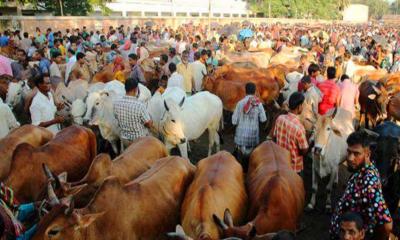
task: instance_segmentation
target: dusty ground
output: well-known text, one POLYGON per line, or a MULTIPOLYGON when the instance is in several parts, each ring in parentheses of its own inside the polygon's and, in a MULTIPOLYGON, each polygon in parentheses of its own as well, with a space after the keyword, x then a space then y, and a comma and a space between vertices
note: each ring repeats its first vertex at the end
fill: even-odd
MULTIPOLYGON (((310 213, 305 212, 302 221, 305 225, 305 229, 298 233, 298 240, 314 240, 329 239, 329 232, 330 214, 325 213, 318 209, 323 209, 323 203, 325 202, 320 201, 317 206, 317 210, 310 213)), ((195 142, 191 142, 191 146, 192 152, 190 156, 191 161, 196 162, 207 156, 208 144, 208 138, 206 132, 199 140, 195 142)), ((233 131, 232 127, 228 126, 225 129, 223 139, 224 139, 224 143, 221 147, 222 150, 226 150, 232 153, 233 152, 234 144, 233 140, 234 138, 233 131)), ((306 160, 305 167, 305 184, 307 195, 306 201, 307 203, 310 196, 311 184, 311 162, 306 160)), ((323 196, 320 194, 317 199, 323 199, 323 196)), ((262 134, 262 139, 265 140, 265 135, 267 134, 262 134)), ((322 188, 323 184, 320 185, 322 188)))

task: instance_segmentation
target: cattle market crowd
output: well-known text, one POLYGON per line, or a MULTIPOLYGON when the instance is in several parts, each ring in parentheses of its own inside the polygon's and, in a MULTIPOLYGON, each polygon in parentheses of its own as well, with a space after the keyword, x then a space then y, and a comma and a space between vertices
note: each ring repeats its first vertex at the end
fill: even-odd
POLYGON ((322 239, 359 240, 396 239, 400 234, 400 176, 399 172, 400 102, 400 32, 396 26, 380 24, 347 25, 341 24, 254 24, 248 21, 226 25, 215 23, 205 25, 189 23, 175 28, 150 22, 137 26, 112 26, 101 29, 89 29, 84 26, 72 29, 36 28, 35 32, 24 32, 18 29, 6 29, 0 36, 0 239, 199 239, 322 239), (321 238, 313 237, 313 226, 304 222, 304 214, 317 213, 329 215, 330 222, 321 238), (193 156, 200 146, 199 139, 203 134, 207 135, 207 155, 193 156), (235 146, 227 147, 225 142, 233 142, 235 146))

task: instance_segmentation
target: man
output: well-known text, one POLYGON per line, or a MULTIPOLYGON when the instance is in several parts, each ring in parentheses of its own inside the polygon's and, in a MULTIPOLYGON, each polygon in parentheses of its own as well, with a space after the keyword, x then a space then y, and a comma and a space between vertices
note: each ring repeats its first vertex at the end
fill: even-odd
POLYGON ((107 54, 106 59, 106 63, 108 64, 113 63, 117 55, 118 55, 117 50, 117 46, 116 44, 112 44, 111 47, 111 51, 107 54))
POLYGON ((139 58, 138 62, 139 64, 143 62, 145 59, 149 58, 149 53, 145 45, 145 42, 141 42, 140 44, 139 51, 139 58))
POLYGON ((310 76, 304 76, 301 80, 302 83, 304 87, 304 92, 305 102, 310 103, 311 103, 312 109, 313 112, 315 116, 318 116, 318 106, 322 99, 322 95, 318 88, 313 85, 310 76))
POLYGON ((138 79, 140 83, 145 84, 146 82, 146 80, 143 73, 141 68, 138 63, 138 57, 137 55, 132 53, 133 54, 129 54, 128 59, 129 57, 129 64, 131 68, 131 72, 130 77, 134 79, 138 79))
POLYGON ((67 56, 68 54, 68 60, 66 66, 65 74, 65 78, 64 79, 65 83, 68 83, 69 81, 70 74, 74 67, 77 60, 76 58, 75 51, 72 49, 68 49, 67 56))
POLYGON ((121 138, 124 148, 126 148, 136 139, 148 135, 149 133, 148 129, 152 127, 152 122, 149 114, 146 109, 145 105, 137 99, 138 90, 138 86, 139 82, 137 78, 129 78, 125 81, 125 85, 126 95, 122 99, 118 100, 114 103, 114 114, 118 122, 118 124, 121 129, 121 138))
POLYGON ((54 35, 50 27, 49 29, 48 27, 47 32, 47 40, 49 48, 53 48, 54 44, 54 35))
POLYGON ((354 120, 355 116, 355 106, 358 104, 359 92, 358 86, 351 81, 347 75, 343 75, 341 78, 341 83, 339 83, 340 92, 341 94, 339 107, 343 108, 351 113, 353 117, 354 120))
POLYGON ((26 53, 23 49, 17 49, 17 62, 12 62, 11 65, 12 70, 14 78, 18 80, 18 81, 23 80, 25 80, 27 76, 26 75, 25 71, 27 70, 28 66, 27 54, 26 53))
POLYGON ((360 215, 354 212, 346 212, 340 219, 340 225, 339 236, 340 240, 364 240, 365 234, 365 230, 363 229, 364 225, 363 220, 360 215))
MULTIPOLYGON (((307 73, 308 71, 308 76, 310 76, 312 84, 314 84, 316 86, 318 82, 317 79, 317 77, 320 73, 320 69, 318 65, 314 63, 312 63, 308 66, 307 73)), ((304 91, 304 87, 302 83, 303 82, 299 82, 298 87, 298 91, 300 92, 304 91)))
POLYGON ((349 171, 353 173, 347 184, 346 190, 338 202, 337 206, 331 220, 331 239, 337 239, 339 232, 339 221, 342 215, 349 211, 357 212, 364 219, 364 228, 366 231, 366 239, 387 239, 392 229, 392 219, 383 196, 381 182, 378 170, 371 161, 370 141, 369 136, 363 130, 352 133, 347 139, 348 148, 346 161, 349 171))
MULTIPOLYGON (((195 58, 195 62, 191 64, 192 72, 193 72, 194 86, 194 91, 197 92, 201 91, 202 89, 203 82, 204 76, 208 75, 207 74, 207 70, 205 65, 206 57, 201 58, 200 53, 198 52, 196 52, 194 58, 195 58)), ((207 54, 203 55, 206 56, 207 56, 207 54)))
POLYGON ((305 98, 302 93, 296 92, 290 96, 289 101, 289 112, 285 114, 279 116, 276 121, 274 130, 273 135, 277 144, 282 147, 286 149, 290 152, 291 158, 291 163, 292 169, 302 176, 303 166, 303 156, 306 156, 308 149, 308 144, 306 136, 306 132, 304 127, 299 120, 298 116, 302 111, 305 98))
POLYGON ((160 63, 161 69, 160 76, 164 76, 165 75, 169 77, 170 76, 168 56, 166 54, 162 54, 160 57, 160 63))
POLYGON ((176 50, 175 48, 171 48, 170 47, 169 52, 170 63, 174 63, 176 65, 180 63, 181 61, 181 57, 180 59, 179 55, 176 54, 176 50))
POLYGON ((321 92, 323 96, 322 100, 319 105, 318 110, 318 111, 320 115, 324 115, 326 113, 331 109, 340 105, 340 88, 336 85, 335 81, 336 73, 336 69, 333 67, 328 67, 327 72, 327 77, 328 79, 322 82, 317 84, 317 86, 321 92))
POLYGON ((3 102, 2 98, 0 98, 0 115, 2 116, 0 119, 0 139, 4 138, 11 130, 20 126, 19 122, 16 119, 12 111, 8 105, 3 102))
POLYGON ((61 64, 62 60, 62 56, 60 52, 55 52, 52 57, 52 62, 50 68, 50 77, 56 77, 60 79, 62 79, 61 70, 60 72, 59 64, 61 64))
POLYGON ((235 110, 232 116, 232 124, 236 126, 235 136, 234 140, 235 144, 235 150, 241 153, 245 157, 242 160, 244 165, 244 169, 247 170, 247 158, 255 147, 259 144, 259 122, 263 122, 267 121, 265 112, 261 102, 255 95, 256 90, 256 86, 253 82, 248 82, 245 87, 246 93, 246 97, 239 101, 236 106, 235 110))
POLYGON ((52 58, 55 53, 59 53, 62 54, 61 50, 59 48, 61 44, 60 39, 55 39, 54 42, 54 47, 50 49, 50 57, 52 58))
POLYGON ((29 37, 29 36, 28 32, 24 32, 23 37, 23 39, 21 41, 21 47, 27 54, 28 50, 32 44, 32 40, 29 37))
POLYGON ((50 60, 45 57, 45 53, 43 49, 39 49, 41 50, 37 50, 34 56, 35 59, 39 61, 39 67, 42 74, 49 74, 50 68, 50 64, 51 66, 50 60))
POLYGON ((185 91, 184 80, 183 76, 177 72, 176 71, 176 66, 172 61, 169 65, 169 69, 171 73, 171 75, 169 79, 168 80, 167 88, 174 87, 178 87, 185 91))
POLYGON ((189 63, 189 52, 186 50, 185 49, 182 53, 182 62, 177 65, 177 72, 183 76, 184 80, 184 89, 188 97, 189 96, 195 91, 194 90, 194 84, 193 71, 191 66, 189 63))
POLYGON ((60 130, 59 124, 64 122, 64 118, 61 116, 55 116, 57 111, 64 107, 60 104, 56 105, 52 93, 50 92, 51 86, 50 80, 48 76, 41 76, 35 79, 35 84, 38 89, 38 91, 32 101, 30 108, 29 108, 31 116, 32 124, 37 126, 44 127, 51 131, 55 134, 60 130))
POLYGON ((9 35, 10 35, 8 31, 9 30, 5 30, 3 34, 0 38, 0 47, 4 47, 8 45, 9 41, 9 35))
POLYGON ((72 71, 79 69, 81 72, 83 76, 82 78, 86 81, 91 81, 92 77, 92 72, 89 65, 85 59, 85 54, 81 52, 78 52, 76 55, 76 59, 77 61, 72 69, 72 71))

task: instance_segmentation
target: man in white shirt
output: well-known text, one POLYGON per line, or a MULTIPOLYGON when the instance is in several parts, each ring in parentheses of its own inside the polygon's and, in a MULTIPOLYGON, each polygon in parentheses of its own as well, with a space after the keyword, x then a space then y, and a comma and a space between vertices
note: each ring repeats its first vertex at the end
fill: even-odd
POLYGON ((30 112, 31 116, 32 124, 37 126, 44 127, 51 131, 55 134, 60 130, 59 124, 64 122, 64 118, 61 116, 55 116, 57 110, 63 107, 61 104, 56 106, 54 101, 53 96, 50 91, 51 87, 50 79, 47 76, 43 77, 42 76, 35 79, 35 83, 38 89, 37 93, 33 99, 30 108, 30 112))
POLYGON ((61 53, 57 52, 53 54, 52 58, 52 62, 50 66, 50 77, 57 77, 61 79, 62 79, 61 73, 60 69, 58 65, 59 64, 62 62, 62 57, 61 53))
POLYGON ((168 78, 167 88, 174 87, 178 87, 185 91, 184 83, 184 79, 182 75, 176 72, 177 68, 175 64, 174 63, 170 63, 169 65, 169 69, 171 73, 171 75, 169 79, 168 78))
POLYGON ((10 108, 7 104, 3 103, 3 101, 1 97, 0 100, 0 139, 4 138, 10 131, 11 130, 20 126, 19 122, 17 121, 10 108))
POLYGON ((68 83, 69 77, 70 74, 77 60, 75 55, 75 51, 71 49, 68 49, 68 53, 69 59, 68 63, 66 65, 65 77, 64 79, 65 83, 68 83))
POLYGON ((142 62, 146 59, 149 58, 149 53, 146 47, 145 46, 145 42, 141 42, 140 44, 139 53, 140 56, 139 57, 138 63, 140 64, 142 62))
POLYGON ((193 72, 194 84, 195 91, 198 92, 202 90, 203 79, 206 74, 207 74, 207 70, 205 64, 204 64, 208 56, 207 55, 205 50, 204 58, 203 56, 202 58, 199 52, 196 52, 194 56, 195 62, 194 61, 191 65, 191 68, 193 72))
POLYGON ((23 37, 24 37, 21 41, 21 48, 27 53, 29 48, 30 48, 32 44, 32 40, 29 38, 29 34, 26 32, 24 32, 23 37))

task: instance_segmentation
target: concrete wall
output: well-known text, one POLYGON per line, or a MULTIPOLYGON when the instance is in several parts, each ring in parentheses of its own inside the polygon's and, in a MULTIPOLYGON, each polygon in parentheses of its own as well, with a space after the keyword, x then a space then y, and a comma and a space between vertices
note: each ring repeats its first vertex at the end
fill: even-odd
MULTIPOLYGON (((176 27, 182 24, 191 22, 196 25, 199 24, 208 25, 209 19, 206 17, 148 17, 144 18, 140 17, 95 17, 97 16, 89 17, 65 17, 43 16, 20 16, 0 16, 0 31, 6 28, 17 29, 22 29, 22 31, 34 32, 35 28, 39 26, 42 30, 48 28, 64 30, 68 28, 81 28, 85 26, 89 29, 108 29, 109 26, 118 26, 122 24, 126 26, 130 26, 141 25, 148 21, 152 21, 160 25, 176 27)), ((264 18, 211 18, 210 22, 216 22, 220 24, 228 24, 234 22, 239 22, 247 20, 255 24, 266 23, 276 23, 276 22, 293 24, 298 23, 314 24, 317 23, 332 23, 332 21, 322 20, 298 19, 294 19, 276 18, 272 19, 264 18)))
POLYGON ((368 22, 369 14, 369 8, 367 5, 357 4, 351 4, 344 10, 343 15, 343 19, 344 21, 348 21, 355 22, 364 23, 368 22))

